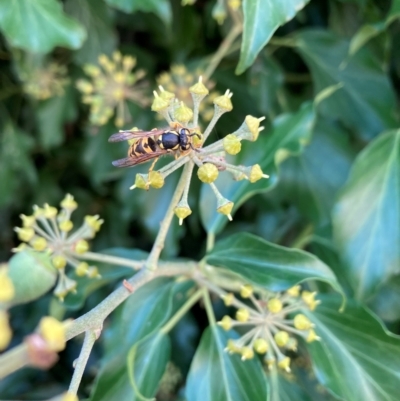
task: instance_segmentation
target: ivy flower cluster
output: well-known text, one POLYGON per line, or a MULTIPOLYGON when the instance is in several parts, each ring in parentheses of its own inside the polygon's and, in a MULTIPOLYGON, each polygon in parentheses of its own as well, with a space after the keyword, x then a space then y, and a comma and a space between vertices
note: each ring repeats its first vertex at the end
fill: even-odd
MULTIPOLYGON (((232 174, 234 180, 248 180, 252 183, 269 176, 263 173, 259 165, 247 166, 238 166, 227 162, 225 158, 226 154, 235 155, 241 151, 241 140, 256 141, 264 127, 260 127, 260 123, 265 117, 258 118, 248 115, 242 125, 234 132, 226 136, 222 139, 207 146, 202 146, 215 126, 219 118, 225 113, 233 109, 231 100, 232 94, 228 89, 224 95, 213 98, 214 110, 213 117, 201 135, 198 125, 200 105, 209 92, 200 77, 197 83, 189 88, 193 103, 193 110, 185 105, 184 101, 178 101, 173 93, 166 90, 160 85, 160 93, 154 92, 155 97, 152 106, 152 110, 158 113, 172 126, 177 124, 186 127, 192 132, 197 133, 193 138, 193 149, 187 154, 181 156, 157 171, 152 171, 147 174, 136 174, 135 184, 130 189, 139 188, 146 190, 150 187, 158 189, 164 185, 165 178, 180 167, 187 163, 198 166, 197 176, 203 182, 209 184, 217 200, 217 212, 227 216, 231 220, 231 213, 234 203, 222 196, 214 182, 218 176, 220 171, 226 171, 232 174)), ((183 220, 192 213, 188 201, 188 195, 191 181, 189 176, 181 199, 175 209, 175 213, 181 225, 183 220)))
MULTIPOLYGON (((156 82, 163 87, 166 91, 174 93, 176 98, 181 100, 186 104, 192 103, 192 97, 189 88, 195 84, 200 73, 201 72, 191 73, 184 65, 178 64, 172 66, 169 72, 165 72, 159 75, 156 82)), ((206 122, 210 121, 213 115, 213 100, 220 95, 218 92, 213 90, 215 83, 209 80, 204 84, 210 92, 207 97, 204 98, 199 107, 199 114, 201 119, 206 122)))
POLYGON ((105 125, 116 112, 115 125, 119 127, 123 126, 125 122, 129 121, 130 115, 126 101, 131 101, 143 107, 149 103, 145 92, 146 84, 142 79, 146 73, 142 70, 133 71, 136 64, 136 59, 131 56, 122 56, 120 52, 114 52, 111 59, 103 54, 98 57, 99 66, 88 64, 84 66, 84 70, 91 80, 82 79, 77 81, 77 87, 83 94, 83 103, 90 105, 90 122, 96 125, 105 125))
POLYGON ((64 88, 69 81, 67 77, 67 67, 56 63, 50 63, 40 68, 21 71, 20 76, 23 82, 23 88, 24 92, 33 98, 39 100, 44 100, 64 94, 64 88))
POLYGON ((284 353, 290 351, 297 351, 297 336, 308 342, 320 340, 314 329, 314 325, 305 314, 299 312, 309 309, 313 311, 319 303, 315 298, 316 292, 304 291, 297 285, 282 293, 266 293, 262 292, 257 299, 251 285, 243 285, 240 293, 241 297, 249 300, 249 304, 236 299, 233 293, 226 293, 221 296, 226 306, 236 306, 237 310, 234 319, 226 314, 218 324, 227 331, 233 328, 241 328, 248 329, 246 333, 236 340, 229 339, 226 349, 229 353, 240 354, 242 360, 253 359, 256 353, 263 355, 269 369, 276 363, 280 369, 290 372, 291 358, 284 353))
POLYGON ((44 252, 50 255, 53 266, 57 269, 59 276, 58 283, 54 291, 55 295, 62 300, 70 292, 75 290, 77 283, 66 275, 65 270, 67 265, 71 265, 75 270, 76 276, 86 276, 90 278, 100 278, 97 267, 93 266, 89 266, 87 262, 80 260, 89 249, 89 244, 87 240, 92 239, 100 229, 103 222, 98 215, 91 216, 91 215, 86 216, 83 223, 77 230, 73 231, 74 225, 71 219, 72 212, 78 207, 77 203, 71 195, 67 194, 60 204, 61 208, 60 210, 53 206, 46 204, 41 208, 35 205, 33 214, 28 216, 23 214, 20 216, 22 220, 22 227, 16 227, 15 230, 20 240, 23 241, 18 247, 12 250, 16 252, 24 250, 30 250, 40 252, 44 252))

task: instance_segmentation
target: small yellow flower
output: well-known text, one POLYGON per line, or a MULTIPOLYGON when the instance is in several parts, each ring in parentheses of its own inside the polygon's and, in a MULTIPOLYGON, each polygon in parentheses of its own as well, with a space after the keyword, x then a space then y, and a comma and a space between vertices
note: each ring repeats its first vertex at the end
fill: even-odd
POLYGON ((73 226, 73 224, 71 220, 65 220, 61 222, 60 221, 59 226, 60 230, 64 232, 68 232, 72 230, 73 226))
POLYGON ((286 346, 289 340, 289 334, 285 331, 278 331, 274 336, 275 341, 276 343, 279 347, 283 347, 286 346))
POLYGON ((241 139, 236 136, 232 134, 229 134, 223 138, 223 146, 225 151, 229 154, 234 155, 238 154, 241 150, 241 139))
POLYGON ((79 400, 76 394, 75 394, 71 392, 66 392, 63 396, 61 400, 62 401, 79 401, 79 400))
POLYGON ((60 270, 64 269, 67 263, 67 261, 64 256, 59 255, 52 257, 52 262, 54 266, 55 267, 60 270))
POLYGON ((296 285, 290 288, 286 291, 288 295, 292 296, 293 297, 298 297, 300 295, 300 291, 301 289, 300 285, 296 285))
POLYGON ((225 294, 221 297, 223 301, 226 306, 230 306, 232 305, 235 298, 234 294, 232 293, 229 293, 225 294))
POLYGON ((252 183, 256 182, 262 178, 269 178, 269 176, 264 174, 258 164, 257 164, 253 166, 252 165, 249 176, 249 181, 252 183))
POLYGON ((21 241, 28 242, 34 237, 35 233, 34 229, 29 227, 25 228, 16 228, 15 230, 17 233, 18 237, 21 241))
POLYGON ((311 311, 315 310, 316 306, 321 302, 315 299, 317 292, 303 291, 301 295, 302 298, 311 311))
POLYGON ((78 241, 77 242, 75 245, 75 249, 74 247, 75 252, 79 254, 83 254, 89 250, 89 243, 85 240, 82 239, 78 241))
POLYGON ((265 354, 268 350, 269 347, 267 341, 263 338, 259 338, 254 341, 254 345, 253 346, 255 351, 260 354, 265 354))
POLYGON ((241 349, 242 358, 240 359, 245 360, 249 360, 254 358, 254 352, 252 348, 246 346, 241 349))
POLYGON ((221 96, 216 97, 213 102, 213 103, 221 109, 225 111, 231 111, 233 108, 232 101, 231 103, 232 91, 231 93, 228 89, 225 94, 221 96))
POLYGON ((15 291, 14 285, 11 279, 8 274, 8 269, 6 265, 2 268, 0 264, 0 302, 5 302, 9 301, 14 297, 15 291))
POLYGON ((282 301, 278 298, 273 298, 269 300, 267 304, 269 311, 273 313, 277 313, 281 311, 283 307, 282 301))
POLYGON ((27 216, 23 214, 21 214, 20 217, 22 219, 23 227, 26 228, 30 228, 34 225, 36 221, 36 217, 32 215, 33 216, 27 216))
POLYGON ((229 220, 233 220, 232 219, 231 213, 234 205, 234 203, 224 198, 222 198, 218 200, 217 208, 217 212, 219 213, 227 216, 229 220))
POLYGON ((12 331, 10 326, 7 312, 3 310, 0 310, 0 351, 2 351, 7 348, 12 338, 12 331))
POLYGON ((46 342, 49 348, 50 349, 57 352, 62 351, 65 347, 66 342, 64 325, 53 317, 47 316, 49 317, 43 317, 40 322, 39 327, 39 332, 43 338, 46 342))
POLYGON ((149 183, 152 188, 159 189, 163 187, 164 183, 164 179, 162 175, 162 174, 157 171, 151 171, 148 176, 149 183))
POLYGON ((34 250, 39 251, 43 251, 45 250, 47 246, 47 242, 45 238, 36 236, 38 237, 34 237, 31 241, 30 244, 34 250))
POLYGON ((278 362, 278 367, 288 372, 290 372, 290 365, 291 359, 289 357, 285 357, 278 362))
POLYGON ((248 309, 244 308, 239 308, 236 313, 236 319, 241 322, 247 322, 250 314, 248 309))
POLYGON ((228 315, 224 316, 220 322, 217 323, 226 331, 229 331, 232 327, 232 320, 228 315))
POLYGON ((206 163, 199 167, 199 168, 197 172, 198 178, 203 182, 208 184, 214 182, 217 178, 219 173, 217 168, 214 164, 208 163, 206 163))
POLYGON ((249 298, 253 293, 253 287, 251 285, 247 284, 246 284, 242 286, 240 290, 240 294, 242 298, 249 298))
POLYGON ((47 204, 45 204, 44 207, 44 217, 48 219, 54 218, 57 214, 58 212, 57 208, 54 207, 47 204))
POLYGON ((193 117, 193 112, 189 107, 185 106, 183 102, 181 102, 180 106, 176 109, 174 113, 175 119, 183 124, 187 124, 193 117))
POLYGON ((60 204, 62 208, 67 210, 71 212, 75 210, 76 209, 78 205, 73 196, 69 194, 67 194, 60 204))
POLYGON ((88 263, 84 262, 80 262, 75 269, 75 273, 79 276, 85 276, 87 273, 89 269, 89 267, 88 263))
POLYGON ((308 318, 303 314, 297 314, 294 319, 293 324, 294 322, 294 327, 300 330, 307 330, 311 328, 312 326, 312 324, 308 318))
POLYGON ((313 329, 310 329, 306 339, 307 342, 310 343, 315 341, 319 341, 320 339, 320 338, 313 329))

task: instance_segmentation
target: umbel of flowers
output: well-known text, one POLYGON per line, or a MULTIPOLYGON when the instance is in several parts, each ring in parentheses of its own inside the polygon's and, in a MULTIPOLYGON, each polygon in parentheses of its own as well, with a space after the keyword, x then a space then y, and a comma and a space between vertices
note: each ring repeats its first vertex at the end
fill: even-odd
POLYGON ((270 293, 263 290, 258 293, 258 298, 254 294, 253 287, 245 284, 241 289, 240 294, 242 298, 247 299, 249 303, 243 302, 235 297, 233 293, 225 293, 221 295, 224 302, 227 306, 233 306, 237 308, 234 319, 227 315, 218 323, 225 331, 234 328, 242 328, 245 333, 238 340, 229 340, 225 351, 232 353, 237 353, 241 355, 242 360, 252 359, 257 353, 262 355, 269 368, 276 364, 283 370, 290 371, 291 358, 285 354, 289 351, 297 351, 297 336, 308 342, 320 340, 314 329, 314 325, 302 311, 307 310, 314 310, 319 303, 315 298, 316 292, 304 291, 297 285, 282 293, 270 293))
POLYGON ((148 101, 144 90, 147 84, 141 79, 145 76, 144 70, 132 71, 136 64, 136 59, 131 56, 122 56, 120 52, 114 52, 111 59, 103 54, 98 57, 99 65, 88 64, 84 66, 84 70, 91 80, 78 79, 77 87, 83 94, 83 102, 90 105, 90 122, 96 125, 102 125, 106 124, 116 111, 115 124, 119 128, 131 117, 127 107, 126 101, 131 101, 145 107, 148 101))
POLYGON ((20 216, 22 221, 22 227, 16 227, 15 230, 19 238, 22 242, 18 247, 12 250, 16 252, 28 249, 35 251, 48 253, 51 257, 52 263, 59 273, 58 283, 53 293, 62 300, 68 292, 75 290, 77 283, 66 275, 65 270, 68 264, 73 267, 77 276, 86 276, 90 278, 100 278, 97 267, 93 266, 89 266, 87 262, 79 260, 89 249, 89 245, 88 240, 93 238, 100 229, 103 222, 98 215, 91 216, 89 215, 85 217, 84 221, 78 229, 74 230, 74 225, 71 219, 72 212, 77 208, 77 204, 73 197, 67 194, 60 204, 60 210, 53 206, 46 204, 41 208, 35 205, 33 214, 28 216, 23 214, 20 216))
MULTIPOLYGON (((234 180, 248 180, 253 183, 263 178, 268 178, 268 175, 264 174, 258 164, 251 166, 239 166, 228 163, 225 158, 226 154, 235 155, 241 151, 241 140, 256 141, 260 132, 265 127, 260 127, 260 123, 265 117, 258 118, 248 115, 242 125, 234 132, 229 134, 222 139, 207 146, 203 146, 218 120, 223 114, 233 109, 231 100, 232 94, 228 89, 224 95, 213 98, 214 115, 202 134, 198 126, 200 105, 209 92, 200 77, 197 83, 189 88, 193 102, 193 110, 185 105, 182 101, 177 100, 174 93, 167 91, 160 85, 160 93, 154 92, 154 100, 152 104, 152 110, 158 113, 172 126, 178 124, 187 128, 201 137, 193 136, 193 144, 194 150, 178 158, 157 171, 152 171, 148 174, 136 174, 135 184, 131 188, 148 189, 152 187, 157 189, 162 187, 167 176, 188 162, 198 166, 197 176, 201 181, 210 185, 217 199, 217 211, 231 219, 231 213, 234 203, 223 197, 214 183, 221 171, 226 171, 232 174, 234 180)), ((174 211, 182 225, 182 220, 191 214, 191 210, 188 204, 188 196, 190 184, 190 176, 180 201, 174 211)))

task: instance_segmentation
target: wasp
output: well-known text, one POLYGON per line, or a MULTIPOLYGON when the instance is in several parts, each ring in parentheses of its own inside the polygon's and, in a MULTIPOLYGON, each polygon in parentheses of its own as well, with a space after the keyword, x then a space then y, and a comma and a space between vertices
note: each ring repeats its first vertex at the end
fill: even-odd
POLYGON ((172 123, 171 128, 161 129, 155 129, 151 131, 134 131, 130 130, 117 132, 109 138, 109 142, 118 142, 128 140, 132 140, 132 144, 128 148, 128 157, 113 161, 112 164, 117 167, 128 167, 137 165, 155 159, 152 168, 159 157, 168 154, 173 154, 177 158, 187 154, 192 150, 198 151, 193 144, 193 137, 196 136, 201 140, 201 135, 197 133, 192 133, 192 129, 186 128, 177 123, 172 123))

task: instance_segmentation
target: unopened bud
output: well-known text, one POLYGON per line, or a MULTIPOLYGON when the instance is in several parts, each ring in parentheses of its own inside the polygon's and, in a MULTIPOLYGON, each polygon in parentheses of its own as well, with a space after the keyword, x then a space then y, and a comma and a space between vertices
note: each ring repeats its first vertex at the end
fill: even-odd
POLYGON ((312 326, 312 324, 310 320, 303 314, 297 314, 294 319, 293 322, 295 328, 301 330, 307 330, 311 328, 312 326))
POLYGON ((73 224, 71 220, 65 220, 61 222, 60 221, 59 226, 60 230, 64 232, 68 232, 72 230, 73 226, 73 224))
POLYGON ((59 255, 57 255, 52 258, 52 262, 55 268, 59 269, 60 270, 64 269, 67 263, 67 261, 64 256, 59 255))
POLYGON ((229 331, 232 327, 232 320, 228 315, 224 316, 220 322, 218 322, 218 326, 219 324, 225 331, 229 331))
POLYGON ((240 290, 240 294, 242 298, 249 298, 253 293, 253 287, 251 285, 247 284, 246 284, 242 286, 240 290))
POLYGON ((244 308, 239 308, 236 313, 236 319, 241 322, 247 322, 250 314, 248 309, 244 308))
POLYGON ((74 251, 79 254, 82 254, 88 251, 89 249, 89 245, 87 241, 82 239, 78 241, 77 242, 75 245, 74 251))
POLYGON ((254 352, 252 348, 246 346, 241 349, 242 358, 240 359, 245 360, 249 360, 253 358, 254 358, 254 352))
POLYGON ((278 331, 274 336, 275 341, 276 343, 279 347, 283 347, 286 346, 289 340, 289 334, 285 331, 278 331))
POLYGON ((230 306, 232 305, 235 298, 234 294, 232 293, 229 293, 225 294, 221 297, 223 301, 226 306, 230 306))
POLYGON ((31 241, 30 243, 34 250, 40 252, 46 249, 47 245, 47 242, 45 238, 41 237, 34 237, 31 241))
POLYGON ((266 340, 262 338, 259 338, 255 340, 253 345, 254 349, 257 353, 262 354, 266 353, 269 347, 268 348, 268 344, 266 340))
POLYGON ((241 150, 241 140, 237 136, 232 134, 229 134, 223 138, 223 146, 225 151, 229 154, 234 155, 238 154, 241 150))
POLYGON ((188 123, 193 117, 193 112, 189 107, 185 106, 183 102, 181 102, 181 105, 175 110, 174 115, 175 119, 180 122, 186 124, 184 123, 188 123))
POLYGON ((273 313, 277 313, 281 311, 283 307, 282 301, 278 298, 273 298, 268 301, 267 306, 270 312, 273 313))
POLYGON ((217 179, 218 175, 219 174, 218 169, 214 164, 210 163, 206 163, 201 166, 200 167, 197 172, 198 178, 203 182, 208 184, 213 182, 217 179))

